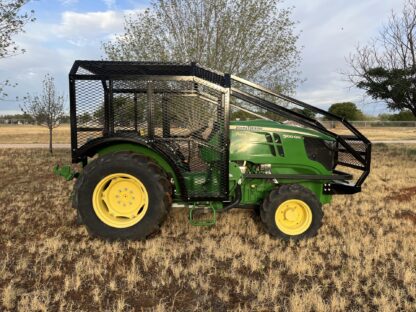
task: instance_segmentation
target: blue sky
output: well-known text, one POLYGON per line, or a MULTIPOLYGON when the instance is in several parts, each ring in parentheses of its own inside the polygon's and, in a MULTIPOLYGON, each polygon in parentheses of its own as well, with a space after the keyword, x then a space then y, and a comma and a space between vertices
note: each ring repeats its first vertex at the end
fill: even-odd
MULTIPOLYGON (((58 88, 63 92, 67 92, 67 76, 74 59, 98 59, 102 57, 101 42, 110 40, 123 31, 124 15, 147 8, 149 1, 117 0, 33 0, 26 8, 35 10, 36 22, 28 25, 25 33, 17 36, 16 40, 22 48, 26 49, 27 53, 11 58, 0 60, 0 81, 9 80, 18 83, 18 87, 7 90, 12 99, 16 96, 23 97, 27 92, 32 93, 40 92, 42 79, 47 72, 55 77, 58 88)), ((386 110, 382 103, 376 104, 364 97, 361 91, 350 87, 340 72, 348 69, 345 59, 359 42, 364 43, 376 35, 382 24, 387 20, 391 10, 401 10, 402 0, 286 0, 281 6, 293 8, 293 20, 298 21, 297 28, 301 32, 298 46, 303 46, 300 69, 305 80, 296 90, 296 97, 317 106, 326 108, 332 103, 343 101, 354 101, 367 113, 375 115, 386 110)), ((15 101, 1 101, 0 106, 0 114, 19 112, 19 103, 15 101)))

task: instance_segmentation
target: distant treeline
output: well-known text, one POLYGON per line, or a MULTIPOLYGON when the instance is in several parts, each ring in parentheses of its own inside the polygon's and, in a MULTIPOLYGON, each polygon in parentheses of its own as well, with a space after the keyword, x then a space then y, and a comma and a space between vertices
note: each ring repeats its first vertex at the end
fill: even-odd
MULTIPOLYGON (((396 114, 380 114, 377 116, 370 116, 363 114, 358 114, 359 118, 348 119, 354 121, 416 121, 416 117, 409 111, 403 111, 396 114)), ((0 115, 0 124, 36 124, 32 117, 27 114, 10 114, 6 115, 0 115)), ((254 116, 241 111, 237 112, 231 112, 231 119, 235 120, 236 119, 243 120, 257 118, 254 116)), ((96 114, 91 114, 85 113, 79 117, 81 122, 87 122, 98 118, 97 117, 96 114)), ((66 124, 70 122, 69 115, 65 115, 61 120, 61 124, 66 124)), ((305 111, 305 115, 309 117, 315 117, 312 112, 305 111)), ((270 118, 275 119, 274 116, 269 116, 270 118)))
MULTIPOLYGON (((35 120, 29 115, 27 114, 8 114, 6 115, 0 115, 0 124, 36 124, 35 120)), ((62 118, 61 119, 61 123, 69 123, 69 115, 62 118)))

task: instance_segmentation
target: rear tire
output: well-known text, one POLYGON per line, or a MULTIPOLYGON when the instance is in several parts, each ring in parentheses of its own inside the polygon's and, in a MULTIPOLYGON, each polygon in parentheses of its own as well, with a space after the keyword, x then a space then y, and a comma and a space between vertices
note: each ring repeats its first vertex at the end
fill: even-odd
POLYGON ((296 240, 311 237, 316 235, 320 227, 323 216, 322 208, 320 203, 313 192, 303 186, 296 184, 290 185, 283 185, 276 189, 273 189, 265 199, 260 208, 260 217, 264 226, 266 231, 272 236, 287 240, 291 239, 296 240))
POLYGON ((128 152, 117 152, 108 154, 98 158, 87 165, 75 184, 74 191, 74 198, 80 218, 91 235, 109 239, 137 239, 142 240, 158 230, 165 219, 172 203, 172 187, 167 177, 158 165, 149 159, 139 154, 128 152))

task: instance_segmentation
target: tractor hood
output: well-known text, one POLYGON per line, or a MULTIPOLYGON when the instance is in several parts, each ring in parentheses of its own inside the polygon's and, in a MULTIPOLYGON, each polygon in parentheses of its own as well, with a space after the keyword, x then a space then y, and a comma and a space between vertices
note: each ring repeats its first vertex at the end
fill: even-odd
POLYGON ((234 121, 230 122, 230 130, 236 130, 258 132, 275 132, 284 133, 288 135, 295 135, 305 137, 310 137, 319 138, 323 140, 336 141, 335 138, 311 129, 306 128, 287 124, 275 121, 267 120, 251 120, 249 121, 234 121))

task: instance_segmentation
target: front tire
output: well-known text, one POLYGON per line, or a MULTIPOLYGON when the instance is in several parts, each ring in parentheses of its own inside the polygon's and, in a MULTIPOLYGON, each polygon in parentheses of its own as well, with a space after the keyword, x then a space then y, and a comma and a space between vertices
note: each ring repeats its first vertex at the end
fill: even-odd
POLYGON ((264 201, 260 209, 260 216, 266 230, 271 236, 280 238, 284 240, 292 239, 297 240, 314 236, 316 235, 321 225, 323 214, 322 208, 320 203, 313 192, 300 185, 294 184, 292 185, 283 185, 278 188, 271 191, 264 201))
POLYGON ((127 152, 117 152, 108 154, 100 157, 88 164, 84 169, 75 186, 75 193, 78 213, 91 235, 109 239, 144 239, 159 229, 166 217, 171 205, 171 186, 164 172, 151 160, 135 153, 127 152))

